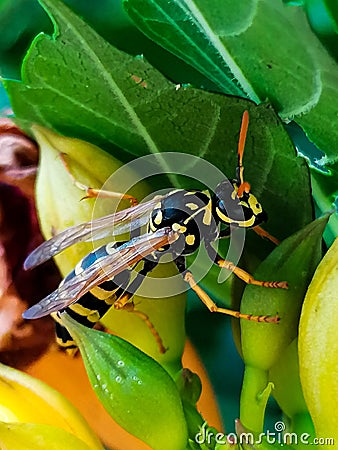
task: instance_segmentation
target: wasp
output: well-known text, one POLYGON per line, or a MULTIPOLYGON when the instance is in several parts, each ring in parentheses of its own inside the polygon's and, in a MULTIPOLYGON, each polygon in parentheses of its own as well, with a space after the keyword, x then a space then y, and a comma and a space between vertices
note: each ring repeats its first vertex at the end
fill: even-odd
POLYGON ((62 281, 57 289, 39 302, 24 312, 24 318, 33 319, 52 314, 56 322, 57 339, 60 345, 68 349, 76 347, 70 335, 62 323, 60 313, 65 310, 71 317, 88 327, 93 327, 111 307, 118 309, 126 309, 136 313, 146 322, 157 341, 161 352, 166 352, 159 335, 147 316, 134 308, 132 298, 144 279, 158 264, 164 254, 170 253, 173 261, 189 286, 198 296, 210 311, 230 315, 238 318, 260 322, 278 322, 278 316, 256 316, 218 307, 205 291, 195 281, 193 275, 186 267, 185 257, 195 252, 203 242, 211 260, 220 267, 231 271, 246 283, 269 288, 287 288, 287 283, 283 281, 260 281, 231 262, 222 258, 213 247, 213 243, 220 238, 229 237, 231 230, 238 228, 253 229, 256 233, 277 243, 277 241, 258 225, 267 220, 267 215, 260 203, 251 191, 250 184, 244 180, 243 157, 249 118, 246 110, 242 118, 238 148, 238 161, 235 179, 222 181, 213 192, 196 190, 188 191, 179 188, 140 204, 132 197, 89 188, 78 183, 79 187, 86 190, 87 196, 95 197, 104 192, 107 197, 123 196, 132 202, 129 208, 67 229, 42 244, 27 257, 24 266, 26 270, 42 263, 75 243, 99 239, 111 235, 118 235, 131 230, 131 240, 119 242, 113 241, 96 249, 83 258, 76 266, 62 281), (131 270, 141 263, 142 267, 131 280, 131 270), (148 229, 142 234, 141 229, 144 225, 148 229))

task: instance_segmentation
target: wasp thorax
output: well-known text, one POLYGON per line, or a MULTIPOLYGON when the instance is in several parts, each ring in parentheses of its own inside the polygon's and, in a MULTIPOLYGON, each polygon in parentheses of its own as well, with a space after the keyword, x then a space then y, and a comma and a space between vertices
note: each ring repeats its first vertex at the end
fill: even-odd
POLYGON ((230 225, 238 227, 249 228, 256 226, 267 220, 267 215, 256 197, 249 191, 240 192, 238 182, 235 180, 225 180, 216 187, 214 197, 214 216, 224 223, 230 225))

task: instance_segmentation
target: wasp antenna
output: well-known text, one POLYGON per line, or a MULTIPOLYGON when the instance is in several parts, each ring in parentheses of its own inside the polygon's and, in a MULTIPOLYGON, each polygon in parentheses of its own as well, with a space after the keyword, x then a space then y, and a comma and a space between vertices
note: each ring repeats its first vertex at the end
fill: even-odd
POLYGON ((244 183, 243 173, 244 171, 243 162, 242 164, 247 133, 249 121, 249 114, 247 110, 243 113, 242 119, 239 139, 238 146, 238 163, 237 172, 238 184, 240 185, 244 183))

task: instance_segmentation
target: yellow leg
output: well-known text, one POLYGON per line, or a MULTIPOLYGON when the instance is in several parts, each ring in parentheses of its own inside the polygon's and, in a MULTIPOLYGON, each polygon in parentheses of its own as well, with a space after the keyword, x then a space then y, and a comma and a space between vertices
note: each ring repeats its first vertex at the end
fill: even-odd
POLYGON ((134 303, 130 302, 130 298, 133 294, 127 292, 120 297, 114 304, 114 309, 127 311, 135 314, 139 317, 145 322, 156 341, 158 345, 160 353, 162 354, 166 353, 167 349, 165 348, 162 340, 158 332, 153 324, 150 320, 148 315, 147 315, 141 311, 135 309, 134 303))
POLYGON ((252 275, 236 266, 232 262, 222 259, 218 259, 217 263, 221 268, 225 268, 231 271, 238 277, 244 281, 245 283, 264 287, 273 288, 277 288, 288 289, 288 283, 284 281, 264 281, 256 280, 252 275))
POLYGON ((269 240, 275 244, 275 245, 279 245, 280 243, 280 241, 278 239, 271 235, 265 230, 261 227, 259 226, 255 226, 254 228, 253 226, 253 231, 261 237, 269 240))
POLYGON ((229 309, 223 308, 218 307, 209 296, 203 289, 199 287, 195 281, 191 272, 186 272, 184 278, 184 279, 189 285, 192 290, 197 294, 200 299, 206 306, 210 312, 215 312, 225 314, 234 317, 247 320, 258 322, 276 323, 279 322, 279 316, 254 315, 241 313, 238 311, 234 311, 229 309))
POLYGON ((135 206, 138 204, 138 200, 134 197, 130 195, 116 192, 98 189, 92 188, 81 183, 77 180, 75 178, 70 171, 69 167, 65 159, 65 154, 60 153, 60 158, 67 172, 72 180, 73 184, 78 188, 84 191, 86 195, 85 195, 84 199, 89 198, 95 198, 99 197, 103 198, 120 199, 125 199, 130 201, 131 206, 135 206))

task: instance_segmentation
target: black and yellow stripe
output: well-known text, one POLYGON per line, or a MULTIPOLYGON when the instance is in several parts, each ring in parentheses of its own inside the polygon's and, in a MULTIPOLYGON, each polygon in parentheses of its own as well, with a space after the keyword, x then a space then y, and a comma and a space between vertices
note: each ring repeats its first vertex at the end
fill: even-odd
MULTIPOLYGON (((63 349, 70 350, 77 348, 75 343, 67 329, 63 325, 60 318, 60 313, 66 311, 73 319, 87 327, 92 328, 105 315, 115 302, 125 291, 130 281, 130 270, 125 270, 118 274, 111 280, 102 283, 89 292, 84 295, 77 301, 62 311, 52 314, 52 316, 55 321, 57 342, 63 349)), ((62 282, 61 285, 66 281, 70 280, 98 260, 106 257, 119 247, 124 242, 114 242, 103 246, 85 256, 77 265, 73 271, 68 274, 62 282)))

